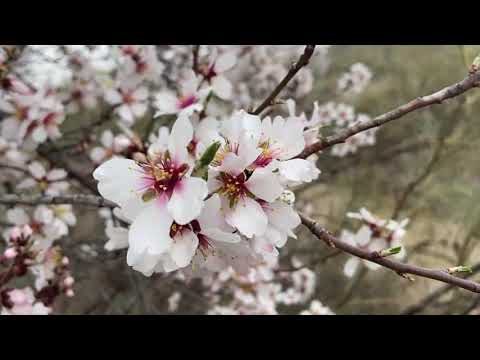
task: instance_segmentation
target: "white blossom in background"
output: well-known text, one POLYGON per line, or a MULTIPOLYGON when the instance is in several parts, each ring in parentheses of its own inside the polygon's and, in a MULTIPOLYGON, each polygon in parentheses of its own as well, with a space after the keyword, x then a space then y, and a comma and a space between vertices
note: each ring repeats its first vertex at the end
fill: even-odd
POLYGON ((373 76, 371 71, 365 64, 361 63, 355 63, 350 67, 349 71, 345 73, 338 79, 337 86, 339 92, 359 94, 367 87, 371 80, 373 76))
MULTIPOLYGON (((404 259, 406 253, 402 240, 406 233, 405 227, 409 224, 409 219, 405 219, 399 222, 392 220, 386 220, 378 218, 373 215, 366 208, 361 208, 358 213, 347 213, 347 217, 358 220, 363 223, 356 233, 343 229, 339 239, 349 244, 371 252, 379 252, 391 248, 401 247, 401 251, 391 256, 400 259, 404 259)), ((344 274, 348 277, 352 277, 362 262, 369 270, 378 270, 381 266, 375 263, 356 257, 350 257, 344 265, 344 274)))

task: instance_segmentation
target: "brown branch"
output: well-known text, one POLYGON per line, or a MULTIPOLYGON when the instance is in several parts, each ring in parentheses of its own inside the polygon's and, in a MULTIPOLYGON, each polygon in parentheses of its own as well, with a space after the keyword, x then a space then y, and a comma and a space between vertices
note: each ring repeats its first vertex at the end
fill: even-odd
MULTIPOLYGON (((423 310, 432 303, 443 295, 454 289, 456 287, 450 284, 441 287, 436 290, 418 303, 410 306, 400 314, 405 315, 411 315, 416 314, 423 310)), ((480 272, 480 263, 472 267, 472 274, 467 274, 466 278, 469 278, 480 272)))
POLYGON ((292 66, 286 75, 268 97, 264 101, 264 102, 253 111, 251 113, 254 115, 258 115, 269 106, 273 104, 275 100, 278 95, 287 85, 293 77, 297 74, 300 69, 308 64, 313 54, 315 49, 315 45, 307 45, 303 53, 300 57, 298 61, 294 64, 292 66))
POLYGON ((417 98, 395 109, 376 117, 369 121, 362 123, 358 123, 336 134, 320 140, 304 149, 304 151, 296 158, 306 158, 311 155, 336 144, 343 143, 349 138, 363 131, 380 126, 389 122, 400 118, 409 113, 436 104, 440 104, 448 99, 456 97, 468 91, 473 88, 480 86, 480 71, 470 73, 464 80, 446 87, 432 94, 417 98))
POLYGON ((7 194, 5 195, 0 195, 0 204, 7 205, 21 205, 34 206, 42 204, 47 205, 53 205, 66 204, 81 205, 99 207, 108 207, 113 208, 117 206, 115 204, 99 196, 79 194, 60 196, 45 196, 37 195, 33 196, 21 195, 7 194))
POLYGON ((16 166, 12 165, 2 164, 0 162, 0 168, 3 168, 15 171, 24 173, 25 174, 30 175, 30 172, 26 169, 16 166))
POLYGON ((323 228, 313 220, 300 213, 303 224, 318 238, 326 242, 329 246, 333 247, 360 258, 373 262, 390 269, 402 276, 410 274, 439 281, 457 286, 476 293, 480 293, 480 284, 462 278, 456 277, 450 274, 445 270, 436 270, 403 263, 384 257, 379 256, 378 252, 370 252, 351 245, 338 239, 329 232, 323 228))

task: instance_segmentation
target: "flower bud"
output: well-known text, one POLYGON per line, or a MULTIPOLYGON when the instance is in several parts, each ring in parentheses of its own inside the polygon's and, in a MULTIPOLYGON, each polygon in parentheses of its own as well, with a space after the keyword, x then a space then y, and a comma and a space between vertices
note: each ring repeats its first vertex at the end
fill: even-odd
POLYGON ((15 248, 7 248, 4 253, 3 256, 7 259, 12 259, 16 257, 18 253, 17 252, 15 248))
POLYGON ((74 284, 74 278, 70 276, 69 276, 65 278, 63 282, 65 286, 70 287, 74 284))
POLYGON ((68 289, 65 294, 67 297, 73 297, 75 295, 73 290, 72 289, 68 289))

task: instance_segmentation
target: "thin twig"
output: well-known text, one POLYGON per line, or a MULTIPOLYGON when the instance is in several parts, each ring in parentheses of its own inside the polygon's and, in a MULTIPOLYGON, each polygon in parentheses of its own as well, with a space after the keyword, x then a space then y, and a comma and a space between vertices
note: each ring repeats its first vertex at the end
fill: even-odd
POLYGON ((298 61, 292 66, 286 75, 268 97, 264 101, 261 105, 259 105, 251 114, 258 115, 269 106, 273 104, 275 100, 278 95, 287 85, 293 77, 297 74, 300 69, 308 64, 313 54, 315 49, 315 45, 307 45, 303 53, 300 57, 298 61))
POLYGON ((446 87, 432 94, 417 98, 395 109, 374 118, 372 120, 357 124, 347 128, 337 134, 330 136, 315 143, 305 148, 304 151, 296 158, 306 158, 311 155, 336 144, 343 143, 349 138, 361 132, 380 126, 389 122, 400 118, 409 113, 436 104, 440 104, 447 100, 458 96, 480 85, 480 72, 478 71, 469 74, 465 79, 455 84, 446 87))
POLYGON ((300 214, 302 222, 316 237, 326 242, 329 246, 333 247, 360 258, 373 262, 390 269, 402 276, 409 274, 440 281, 454 285, 476 293, 480 293, 480 284, 462 278, 456 277, 450 274, 445 270, 436 270, 408 264, 403 263, 384 257, 379 256, 378 252, 370 252, 360 248, 356 247, 338 239, 329 232, 314 221, 302 214, 300 214))

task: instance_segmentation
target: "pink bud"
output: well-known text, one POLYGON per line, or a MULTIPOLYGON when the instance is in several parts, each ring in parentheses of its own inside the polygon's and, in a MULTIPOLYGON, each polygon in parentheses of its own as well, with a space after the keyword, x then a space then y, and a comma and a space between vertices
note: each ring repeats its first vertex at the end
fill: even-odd
POLYGON ((22 233, 23 237, 27 238, 31 236, 33 233, 33 231, 31 227, 27 224, 22 227, 22 233))
POLYGON ((12 259, 16 257, 18 253, 17 252, 15 249, 16 248, 9 248, 5 250, 4 254, 3 254, 6 259, 12 259))
POLYGON ((10 234, 10 238, 11 240, 15 240, 21 237, 21 229, 19 227, 15 227, 11 229, 10 234))
POLYGON ((62 265, 66 266, 69 265, 69 259, 67 257, 63 257, 62 260, 62 265))
POLYGON ((72 289, 68 289, 65 294, 66 294, 67 297, 73 297, 74 295, 74 291, 72 289))
POLYGON ((74 278, 70 276, 69 276, 64 279, 64 285, 68 287, 71 287, 74 283, 74 278))

